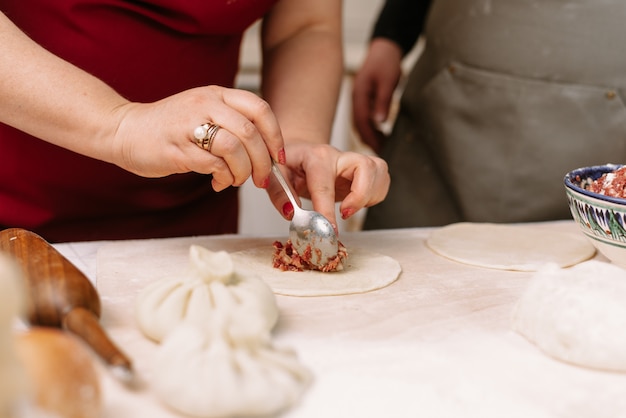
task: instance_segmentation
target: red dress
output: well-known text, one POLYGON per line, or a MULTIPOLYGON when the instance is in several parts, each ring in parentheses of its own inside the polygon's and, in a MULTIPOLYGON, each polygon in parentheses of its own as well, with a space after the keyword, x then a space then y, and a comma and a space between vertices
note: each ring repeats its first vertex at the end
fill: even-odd
MULTIPOLYGON (((100 78, 131 101, 150 102, 189 88, 211 84, 232 87, 238 68, 239 49, 243 31, 270 9, 275 0, 0 0, 0 9, 16 24, 42 46, 100 78)), ((210 176, 192 173, 153 179, 136 176, 113 165, 76 154, 32 137, 0 123, 0 228, 20 227, 32 230, 51 242, 162 237, 231 233, 236 232, 238 215, 237 190, 233 187, 216 194, 212 189, 210 176)))

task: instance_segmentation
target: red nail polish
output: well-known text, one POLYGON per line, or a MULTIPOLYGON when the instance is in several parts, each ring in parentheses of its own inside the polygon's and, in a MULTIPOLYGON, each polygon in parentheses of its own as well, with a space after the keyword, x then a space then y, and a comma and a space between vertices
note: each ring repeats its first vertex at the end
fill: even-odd
POLYGON ((283 205, 282 209, 283 213, 286 218, 291 219, 293 215, 294 209, 292 204, 290 203, 292 202, 287 202, 283 205))
POLYGON ((278 156, 278 160, 279 164, 283 165, 286 164, 286 156, 284 148, 281 148, 279 151, 278 156))
POLYGON ((262 183, 261 187, 264 189, 267 189, 269 187, 270 179, 268 176, 262 183))
POLYGON ((348 208, 343 210, 342 210, 341 214, 343 219, 347 219, 348 218, 354 214, 354 210, 350 208, 348 208))

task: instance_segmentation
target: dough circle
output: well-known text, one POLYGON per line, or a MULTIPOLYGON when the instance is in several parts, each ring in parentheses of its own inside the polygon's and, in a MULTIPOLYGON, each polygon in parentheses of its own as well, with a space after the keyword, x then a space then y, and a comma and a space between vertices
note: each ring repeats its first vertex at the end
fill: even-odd
POLYGON ((272 246, 263 246, 232 253, 237 269, 247 269, 253 272, 267 283, 276 294, 291 296, 330 296, 363 293, 383 288, 391 284, 397 280, 401 272, 401 265, 391 257, 356 248, 350 249, 348 259, 344 266, 344 270, 336 272, 302 271, 303 272, 282 271, 272 266, 272 256, 274 250, 272 246))
POLYGON ((466 264, 482 267, 505 270, 528 271, 536 271, 546 264, 555 264, 561 267, 571 266, 593 257, 596 251, 594 246, 590 243, 584 235, 571 232, 556 232, 527 226, 523 228, 513 225, 486 223, 476 223, 462 222, 453 224, 434 230, 426 242, 427 246, 436 253, 452 260, 466 264))
POLYGON ((512 315, 512 328, 549 355, 562 361, 585 367, 611 371, 626 372, 626 303, 626 270, 605 262, 591 260, 566 269, 560 269, 555 266, 545 268, 534 275, 524 293, 514 308, 512 315))

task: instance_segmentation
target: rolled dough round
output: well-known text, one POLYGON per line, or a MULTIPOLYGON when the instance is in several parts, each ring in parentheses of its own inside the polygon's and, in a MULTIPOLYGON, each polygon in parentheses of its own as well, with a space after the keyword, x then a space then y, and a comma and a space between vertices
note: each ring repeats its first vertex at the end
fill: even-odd
POLYGON ((351 249, 343 270, 336 272, 302 271, 303 272, 282 271, 272 266, 272 256, 274 248, 270 246, 263 246, 232 253, 233 258, 237 269, 249 270, 266 282, 276 294, 291 296, 326 296, 364 293, 385 287, 397 280, 401 271, 401 266, 396 260, 388 256, 370 252, 357 248, 351 249))
POLYGON ((611 264, 595 260, 591 260, 566 269, 560 269, 555 266, 545 268, 534 275, 523 295, 514 308, 512 316, 512 328, 537 346, 548 355, 560 360, 586 367, 612 371, 626 372, 626 306, 626 270, 611 264))
POLYGON ((476 266, 506 270, 529 271, 537 271, 544 265, 552 263, 562 267, 570 266, 589 259, 594 256, 596 250, 583 234, 567 232, 556 232, 533 227, 488 223, 470 223, 464 222, 453 224, 434 230, 426 242, 427 246, 440 255, 455 261, 476 266))

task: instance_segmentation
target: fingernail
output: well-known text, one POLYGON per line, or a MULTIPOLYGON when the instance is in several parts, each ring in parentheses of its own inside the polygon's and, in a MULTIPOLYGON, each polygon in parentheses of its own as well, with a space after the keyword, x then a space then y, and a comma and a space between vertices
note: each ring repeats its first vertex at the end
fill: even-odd
POLYGON ((269 186, 270 180, 269 175, 262 183, 261 187, 264 189, 267 189, 269 186))
POLYGON ((285 217, 289 219, 293 216, 294 209, 292 204, 290 203, 292 202, 287 202, 283 205, 282 210, 282 211, 285 217))
POLYGON ((341 211, 341 214, 343 219, 347 219, 348 218, 354 214, 354 210, 351 208, 346 208, 341 211))
POLYGON ((284 165, 286 164, 286 156, 284 148, 281 148, 278 153, 278 160, 279 164, 284 165))

